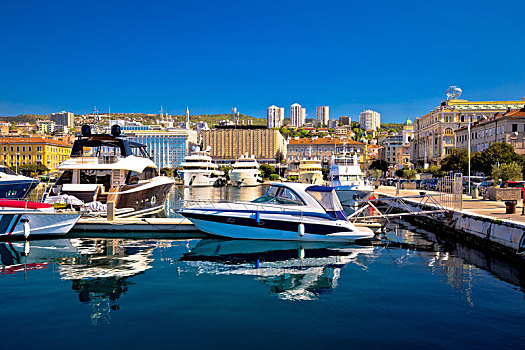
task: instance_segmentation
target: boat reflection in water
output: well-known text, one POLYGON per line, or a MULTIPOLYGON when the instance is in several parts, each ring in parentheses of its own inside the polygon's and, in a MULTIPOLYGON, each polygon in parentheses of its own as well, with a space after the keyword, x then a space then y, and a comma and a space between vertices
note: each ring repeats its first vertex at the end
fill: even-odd
POLYGON ((79 256, 70 264, 60 266, 59 271, 61 278, 67 280, 72 280, 72 289, 78 293, 79 302, 88 303, 92 306, 91 320, 93 325, 109 323, 111 310, 120 310, 119 301, 120 297, 128 291, 128 287, 133 284, 129 278, 141 274, 153 267, 153 251, 158 248, 178 248, 179 256, 186 252, 195 244, 197 240, 164 241, 112 240, 108 239, 71 239, 72 244, 78 249, 79 256))
POLYGON ((253 276, 257 280, 270 287, 270 293, 286 300, 313 300, 318 298, 321 294, 330 292, 336 287, 341 268, 350 263, 366 268, 368 261, 374 254, 374 248, 370 246, 357 246, 333 243, 285 241, 225 240, 202 240, 188 253, 180 259, 194 265, 200 273, 227 275, 231 274, 253 276))

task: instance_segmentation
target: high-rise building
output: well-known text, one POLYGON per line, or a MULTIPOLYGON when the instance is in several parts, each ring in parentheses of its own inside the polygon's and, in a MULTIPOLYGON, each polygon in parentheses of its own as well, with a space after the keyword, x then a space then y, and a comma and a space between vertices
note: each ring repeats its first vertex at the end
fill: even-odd
POLYGON ((59 113, 51 113, 50 116, 50 120, 52 121, 57 125, 61 125, 70 127, 74 127, 74 114, 70 112, 67 112, 63 111, 59 113))
POLYGON ((274 105, 273 105, 267 108, 267 127, 270 128, 279 128, 283 125, 284 117, 284 108, 281 108, 274 105))
POLYGON ((316 117, 317 123, 321 125, 321 126, 326 125, 327 125, 329 118, 329 106, 320 106, 316 108, 316 117))
POLYGON ((351 118, 348 116, 341 116, 339 119, 339 123, 341 123, 343 125, 351 125, 351 118))
POLYGON ((360 128, 364 130, 369 130, 376 131, 379 129, 380 125, 380 113, 370 110, 366 110, 362 112, 361 111, 359 118, 359 120, 360 128))
POLYGON ((296 103, 295 103, 291 105, 290 114, 291 121, 291 125, 295 127, 300 127, 304 125, 305 124, 306 116, 306 109, 301 106, 300 104, 296 103))

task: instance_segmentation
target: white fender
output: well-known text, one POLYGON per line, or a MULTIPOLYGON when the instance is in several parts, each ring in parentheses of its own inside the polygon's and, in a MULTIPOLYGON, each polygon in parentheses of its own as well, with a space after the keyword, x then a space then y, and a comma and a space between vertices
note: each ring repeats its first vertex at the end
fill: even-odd
POLYGON ((25 238, 28 238, 30 234, 30 227, 29 222, 30 221, 26 220, 23 225, 24 227, 24 234, 25 238))
POLYGON ((303 223, 300 223, 298 226, 298 233, 301 237, 304 236, 305 230, 305 228, 303 223))

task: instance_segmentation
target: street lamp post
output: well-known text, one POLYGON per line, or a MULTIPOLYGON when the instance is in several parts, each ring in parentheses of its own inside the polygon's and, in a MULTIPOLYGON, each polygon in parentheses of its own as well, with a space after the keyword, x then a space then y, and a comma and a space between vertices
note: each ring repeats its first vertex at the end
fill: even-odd
POLYGON ((471 175, 471 118, 469 114, 468 116, 468 148, 468 193, 471 194, 470 173, 471 175))

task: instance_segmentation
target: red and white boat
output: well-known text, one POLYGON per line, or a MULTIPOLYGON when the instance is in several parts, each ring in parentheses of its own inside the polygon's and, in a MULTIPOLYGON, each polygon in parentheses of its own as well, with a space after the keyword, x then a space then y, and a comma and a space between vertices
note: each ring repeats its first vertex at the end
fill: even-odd
POLYGON ((63 236, 68 233, 80 218, 80 214, 69 212, 58 211, 49 204, 19 200, 4 200, 0 199, 0 239, 11 238, 26 238, 36 236, 63 236))

